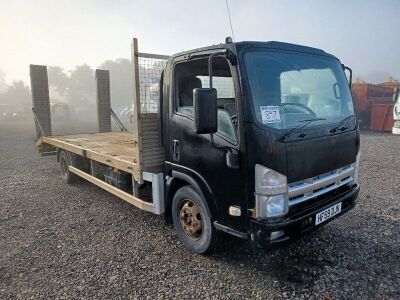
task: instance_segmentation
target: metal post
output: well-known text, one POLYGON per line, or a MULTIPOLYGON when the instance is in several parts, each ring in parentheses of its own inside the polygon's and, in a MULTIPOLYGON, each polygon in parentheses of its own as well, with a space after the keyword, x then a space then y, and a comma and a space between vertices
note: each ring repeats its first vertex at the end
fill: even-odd
POLYGON ((141 172, 143 168, 142 163, 142 144, 141 123, 140 116, 141 112, 140 101, 140 91, 139 68, 139 62, 138 41, 135 37, 132 42, 131 53, 132 64, 133 70, 133 93, 134 101, 133 124, 134 126, 133 131, 137 142, 135 150, 136 150, 137 163, 139 167, 139 173, 134 175, 134 177, 138 183, 142 184, 143 182, 142 174, 141 172))
POLYGON ((42 135, 47 136, 51 136, 52 134, 49 93, 47 67, 43 65, 30 65, 30 74, 33 111, 34 115, 36 131, 35 140, 38 140, 42 135))
POLYGON ((102 70, 96 69, 95 73, 96 83, 96 94, 97 110, 97 114, 98 132, 111 132, 111 110, 110 87, 110 76, 108 70, 102 70))

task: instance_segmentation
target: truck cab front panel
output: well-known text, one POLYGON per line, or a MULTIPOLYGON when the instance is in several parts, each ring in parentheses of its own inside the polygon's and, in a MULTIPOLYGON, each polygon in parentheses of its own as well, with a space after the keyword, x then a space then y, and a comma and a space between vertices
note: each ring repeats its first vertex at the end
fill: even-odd
MULTIPOLYGON (((184 98, 180 93, 184 85, 189 86, 189 90, 199 87, 198 80, 192 79, 182 86, 183 78, 207 76, 208 72, 205 63, 213 49, 203 49, 178 55, 170 61, 170 76, 164 99, 168 99, 168 119, 164 114, 165 137, 168 136, 167 158, 169 165, 167 172, 170 176, 176 165, 200 174, 209 187, 209 200, 214 212, 213 217, 220 227, 242 233, 241 237, 254 235, 256 230, 264 230, 270 239, 274 226, 282 229, 288 225, 287 232, 293 232, 293 228, 307 216, 311 228, 318 227, 315 223, 315 215, 332 204, 341 203, 341 214, 353 208, 358 193, 356 157, 359 149, 359 134, 348 84, 342 66, 337 58, 317 49, 280 43, 261 43, 244 42, 236 44, 236 48, 226 44, 228 51, 235 53, 237 62, 234 66, 227 60, 234 85, 234 98, 218 97, 218 109, 229 111, 229 105, 234 104, 230 114, 238 122, 234 125, 235 139, 228 139, 219 126, 213 140, 209 134, 197 134, 194 121, 195 115, 190 97, 184 98), (277 194, 260 193, 255 170, 257 165, 265 169, 265 174, 271 174, 270 182, 277 181, 283 190, 277 194), (258 205, 260 201, 270 201, 276 205, 282 205, 282 212, 270 218, 266 216, 277 212, 256 212, 263 206, 258 205), (228 168, 226 161, 227 147, 239 151, 239 169, 228 168), (244 60, 248 51, 272 53, 270 58, 257 64, 244 60), (193 67, 178 69, 185 64, 193 67), (202 68, 199 62, 204 59, 202 68), (253 70, 248 66, 252 63, 253 70)), ((213 72, 213 78, 224 77, 227 73, 217 67, 213 72)), ((277 187, 272 187, 267 191, 276 191, 277 187)))

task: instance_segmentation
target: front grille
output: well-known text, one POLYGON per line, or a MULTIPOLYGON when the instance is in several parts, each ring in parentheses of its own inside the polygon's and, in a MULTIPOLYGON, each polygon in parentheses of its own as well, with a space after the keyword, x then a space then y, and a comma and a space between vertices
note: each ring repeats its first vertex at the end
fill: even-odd
POLYGON ((289 184, 289 189, 288 193, 289 197, 289 206, 295 205, 308 200, 312 199, 336 189, 342 186, 352 183, 354 181, 355 165, 356 164, 352 164, 308 179, 289 184))
MULTIPOLYGON (((295 205, 290 206, 288 217, 296 219, 304 215, 317 209, 327 205, 331 202, 338 197, 342 197, 352 190, 354 186, 348 185, 344 185, 312 199, 312 200, 299 203, 295 205)), ((348 206, 348 203, 342 202, 342 209, 348 206)))

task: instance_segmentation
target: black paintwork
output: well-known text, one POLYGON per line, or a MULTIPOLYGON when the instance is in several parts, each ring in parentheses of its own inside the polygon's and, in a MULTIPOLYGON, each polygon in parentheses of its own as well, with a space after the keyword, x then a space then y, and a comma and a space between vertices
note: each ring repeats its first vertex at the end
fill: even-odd
POLYGON ((346 213, 350 210, 355 207, 357 198, 359 191, 359 186, 353 186, 352 188, 333 197, 326 197, 325 201, 321 201, 312 207, 312 209, 304 209, 302 212, 298 213, 289 220, 287 220, 277 223, 269 223, 261 221, 253 220, 250 221, 250 225, 252 233, 252 237, 251 241, 254 246, 271 249, 293 240, 309 232, 324 226, 330 222, 346 213), (340 202, 342 203, 342 211, 337 215, 318 225, 315 225, 315 214, 316 214, 340 202), (271 241, 270 236, 271 232, 277 231, 284 230, 285 234, 277 239, 271 241))
POLYGON ((286 175, 289 183, 314 176, 349 164, 355 161, 358 148, 358 128, 355 120, 349 120, 350 124, 345 131, 332 133, 328 132, 333 127, 309 126, 304 129, 305 136, 291 135, 286 141, 279 141, 280 134, 274 129, 265 127, 253 121, 248 89, 246 82, 246 74, 237 67, 243 65, 242 52, 249 48, 258 47, 327 56, 336 59, 337 58, 321 50, 309 47, 277 42, 239 42, 234 49, 233 44, 223 44, 179 53, 171 57, 165 69, 162 88, 162 116, 163 142, 166 153, 166 175, 171 176, 168 180, 166 194, 169 200, 179 184, 183 182, 193 185, 204 197, 208 203, 214 221, 242 232, 247 232, 251 229, 248 209, 254 207, 254 165, 258 163, 286 175), (174 111, 174 67, 177 63, 201 56, 208 57, 212 52, 228 50, 235 87, 238 110, 238 126, 239 144, 233 145, 217 135, 213 135, 216 146, 227 146, 239 151, 239 168, 229 168, 226 163, 226 149, 216 147, 211 143, 210 134, 196 134, 194 120, 174 111), (241 206, 242 213, 240 217, 229 216, 228 211, 230 205, 241 206), (237 58, 233 55, 237 50, 237 58))

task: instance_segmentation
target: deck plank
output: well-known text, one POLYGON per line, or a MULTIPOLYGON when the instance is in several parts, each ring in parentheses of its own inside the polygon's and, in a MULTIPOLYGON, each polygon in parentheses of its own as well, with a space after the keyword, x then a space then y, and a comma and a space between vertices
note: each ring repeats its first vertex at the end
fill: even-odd
POLYGON ((108 132, 106 133, 97 133, 81 134, 44 137, 43 142, 66 150, 117 168, 133 174, 135 178, 140 179, 140 171, 137 162, 137 140, 133 133, 129 132, 108 132))

